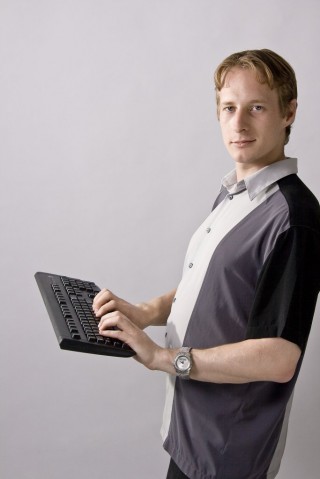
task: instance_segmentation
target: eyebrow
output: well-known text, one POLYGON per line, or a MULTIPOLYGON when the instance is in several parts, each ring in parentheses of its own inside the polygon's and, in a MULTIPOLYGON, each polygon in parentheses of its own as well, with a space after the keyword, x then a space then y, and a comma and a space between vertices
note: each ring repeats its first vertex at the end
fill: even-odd
MULTIPOLYGON (((252 99, 245 103, 251 104, 255 103, 256 104, 264 104, 268 102, 267 100, 257 99, 252 99)), ((224 102, 220 102, 221 105, 228 106, 232 105, 236 103, 236 101, 222 101, 224 102)))

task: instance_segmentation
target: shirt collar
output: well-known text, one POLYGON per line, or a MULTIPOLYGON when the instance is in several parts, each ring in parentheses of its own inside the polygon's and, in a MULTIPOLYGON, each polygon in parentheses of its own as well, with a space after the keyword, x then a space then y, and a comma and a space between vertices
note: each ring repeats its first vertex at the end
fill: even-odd
POLYGON ((237 183, 236 170, 233 170, 222 179, 222 188, 224 187, 230 193, 234 194, 239 193, 245 189, 247 189, 250 200, 252 200, 261 192, 279 180, 291 174, 296 174, 298 171, 296 158, 285 158, 284 160, 278 161, 257 171, 257 172, 247 177, 241 181, 237 183))

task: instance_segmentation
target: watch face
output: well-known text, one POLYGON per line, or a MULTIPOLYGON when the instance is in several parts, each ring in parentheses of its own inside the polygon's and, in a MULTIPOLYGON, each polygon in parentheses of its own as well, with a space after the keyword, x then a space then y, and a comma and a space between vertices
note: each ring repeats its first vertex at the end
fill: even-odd
POLYGON ((177 366, 179 370, 183 372, 183 371, 187 371, 190 367, 190 361, 188 357, 184 356, 180 356, 177 360, 177 366))

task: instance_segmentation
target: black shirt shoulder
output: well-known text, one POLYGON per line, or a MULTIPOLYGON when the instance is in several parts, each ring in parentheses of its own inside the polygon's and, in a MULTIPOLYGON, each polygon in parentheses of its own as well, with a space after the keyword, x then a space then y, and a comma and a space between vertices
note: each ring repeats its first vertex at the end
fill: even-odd
POLYGON ((315 196, 296 174, 292 174, 279 180, 278 183, 280 190, 284 196, 288 204, 291 226, 304 226, 312 229, 316 231, 320 234, 320 208, 318 200, 315 196))

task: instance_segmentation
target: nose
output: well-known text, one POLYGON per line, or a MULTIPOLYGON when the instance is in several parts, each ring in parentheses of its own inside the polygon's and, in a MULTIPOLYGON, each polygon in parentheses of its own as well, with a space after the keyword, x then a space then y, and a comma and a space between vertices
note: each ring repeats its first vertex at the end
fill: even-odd
POLYGON ((238 108, 235 112, 233 116, 233 127, 236 132, 246 131, 248 128, 248 113, 246 110, 238 108))

